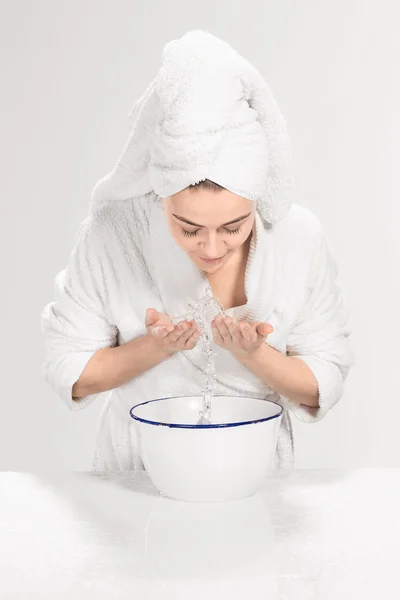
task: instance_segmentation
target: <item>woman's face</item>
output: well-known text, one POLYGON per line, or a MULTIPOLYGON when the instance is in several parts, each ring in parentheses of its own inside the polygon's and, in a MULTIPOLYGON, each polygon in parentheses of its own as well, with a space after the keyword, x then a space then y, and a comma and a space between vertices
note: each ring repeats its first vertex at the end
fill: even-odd
POLYGON ((225 267, 235 254, 238 255, 238 251, 251 234, 255 217, 256 203, 226 190, 216 191, 188 188, 162 200, 164 210, 172 237, 202 271, 209 273, 214 273, 225 267), (221 259, 214 262, 206 262, 207 259, 221 259))

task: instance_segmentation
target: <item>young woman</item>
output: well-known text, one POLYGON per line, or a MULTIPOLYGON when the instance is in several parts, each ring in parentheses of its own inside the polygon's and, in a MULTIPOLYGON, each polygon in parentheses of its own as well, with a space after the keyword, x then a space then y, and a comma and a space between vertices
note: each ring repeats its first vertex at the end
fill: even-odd
MULTIPOLYGON (((349 337, 348 312, 338 281, 338 268, 320 221, 309 209, 286 200, 289 149, 284 145, 286 127, 270 94, 241 98, 227 63, 233 57, 229 50, 210 88, 198 84, 213 72, 217 54, 227 52, 224 43, 203 32, 191 32, 181 39, 180 53, 175 45, 165 48, 162 74, 133 107, 135 122, 129 141, 114 170, 96 186, 91 211, 81 226, 68 266, 56 276, 56 299, 45 306, 41 320, 46 344, 46 356, 41 373, 71 410, 81 409, 96 400, 105 399, 99 422, 93 470, 143 469, 130 410, 135 404, 156 398, 201 394, 205 383, 205 357, 199 342, 199 328, 193 320, 174 325, 171 318, 187 313, 188 305, 211 291, 226 310, 227 318, 210 316, 216 355, 216 394, 265 397, 280 403, 284 409, 275 458, 275 467, 291 468, 295 456, 290 412, 303 421, 319 421, 342 397, 344 381, 354 360, 349 337), (214 99, 225 119, 225 106, 237 103, 236 126, 223 121, 224 140, 207 126, 217 118, 204 119, 201 145, 187 136, 188 113, 198 122, 199 114, 200 90, 206 88, 208 105, 214 85, 226 76, 214 99), (195 73, 196 94, 187 94, 185 108, 170 104, 171 98, 184 97, 191 77, 192 40, 203 52, 204 74, 195 73), (267 204, 258 192, 267 181, 267 204), (260 125, 269 107, 273 120, 260 125), (264 107, 255 121, 257 101, 264 107), (184 121, 186 135, 176 135, 184 121)), ((259 79, 252 89, 266 91, 259 79)))

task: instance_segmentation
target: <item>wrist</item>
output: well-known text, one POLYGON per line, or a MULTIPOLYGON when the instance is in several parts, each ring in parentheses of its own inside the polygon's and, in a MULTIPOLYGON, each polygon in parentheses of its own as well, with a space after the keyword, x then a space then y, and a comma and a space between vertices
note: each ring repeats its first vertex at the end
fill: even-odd
POLYGON ((160 345, 155 337, 151 333, 147 333, 145 337, 147 337, 148 351, 153 355, 157 357, 160 361, 165 360, 171 357, 175 354, 175 350, 169 350, 164 348, 160 345))
POLYGON ((246 366, 246 364, 251 364, 260 360, 265 360, 272 349, 268 344, 263 343, 249 354, 235 354, 235 358, 239 361, 246 366))

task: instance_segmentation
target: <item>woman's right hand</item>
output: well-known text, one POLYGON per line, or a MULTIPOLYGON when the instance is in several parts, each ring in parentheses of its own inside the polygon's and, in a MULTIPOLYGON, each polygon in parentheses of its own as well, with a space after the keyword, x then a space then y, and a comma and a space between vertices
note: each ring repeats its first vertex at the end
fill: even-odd
POLYGON ((146 316, 145 323, 148 334, 152 336, 159 347, 171 355, 180 350, 190 350, 195 347, 200 336, 200 331, 195 321, 183 321, 174 326, 174 325, 166 314, 158 312, 156 309, 150 308, 146 310, 146 316))

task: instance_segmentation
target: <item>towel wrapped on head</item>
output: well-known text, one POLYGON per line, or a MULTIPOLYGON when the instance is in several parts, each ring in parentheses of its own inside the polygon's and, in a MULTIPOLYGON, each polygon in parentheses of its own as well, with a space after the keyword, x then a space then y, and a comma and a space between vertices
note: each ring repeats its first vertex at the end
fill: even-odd
POLYGON ((227 43, 206 31, 194 30, 185 34, 182 38, 168 42, 163 49, 160 69, 157 75, 134 105, 129 115, 132 125, 128 141, 112 171, 97 183, 92 193, 90 210, 95 209, 101 202, 112 199, 119 200, 154 193, 160 198, 169 196, 205 179, 211 180, 232 192, 255 202, 265 226, 269 227, 286 215, 292 204, 293 181, 290 140, 284 119, 267 84, 255 67, 242 57, 227 43))

